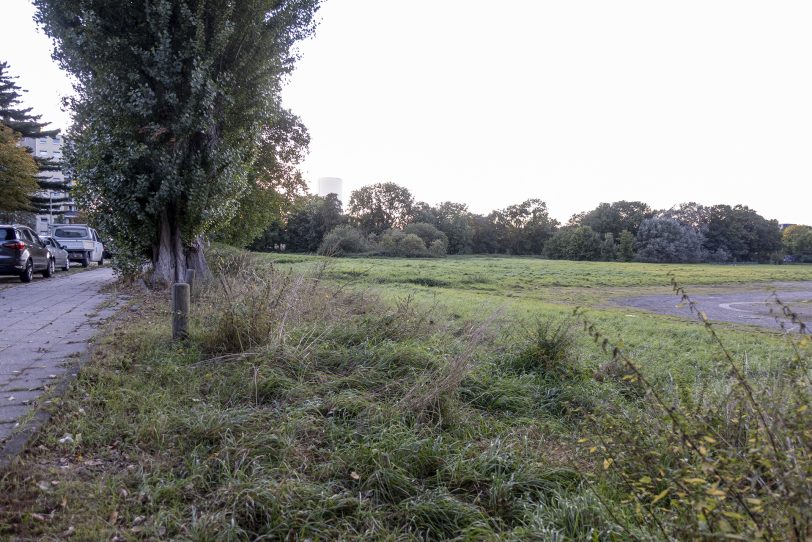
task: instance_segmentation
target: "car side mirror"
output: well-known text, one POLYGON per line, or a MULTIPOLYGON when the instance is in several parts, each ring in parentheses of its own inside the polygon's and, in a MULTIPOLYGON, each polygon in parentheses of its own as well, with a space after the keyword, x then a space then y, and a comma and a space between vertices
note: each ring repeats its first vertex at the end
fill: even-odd
POLYGON ((65 245, 59 245, 59 247, 63 250, 67 250, 67 246, 65 245))

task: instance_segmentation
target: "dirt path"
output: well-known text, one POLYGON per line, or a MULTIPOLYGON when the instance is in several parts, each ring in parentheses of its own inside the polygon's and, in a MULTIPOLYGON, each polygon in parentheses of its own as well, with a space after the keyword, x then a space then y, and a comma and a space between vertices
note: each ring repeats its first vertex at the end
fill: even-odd
POLYGON ((8 284, 0 290, 0 450, 5 440, 16 430, 19 421, 31 412, 41 394, 68 371, 69 362, 84 353, 99 321, 109 315, 109 311, 99 310, 108 296, 100 293, 100 289, 114 280, 111 268, 100 268, 68 275, 57 275, 51 279, 37 280, 28 284, 8 284))
MULTIPOLYGON (((812 325, 812 281, 790 283, 752 284, 738 292, 714 293, 700 293, 690 296, 708 316, 710 320, 715 321, 755 325, 770 328, 779 329, 780 325, 769 309, 779 309, 771 295, 773 288, 777 294, 779 299, 795 311, 808 326, 812 325)), ((679 299, 674 295, 649 295, 614 299, 613 303, 657 313, 696 319, 687 306, 679 306, 679 299)), ((798 331, 798 326, 785 321, 786 328, 798 331)))

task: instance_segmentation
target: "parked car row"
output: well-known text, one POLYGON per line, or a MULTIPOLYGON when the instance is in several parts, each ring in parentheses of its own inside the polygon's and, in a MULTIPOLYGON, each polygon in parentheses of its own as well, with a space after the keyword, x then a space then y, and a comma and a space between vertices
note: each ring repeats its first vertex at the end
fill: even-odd
POLYGON ((0 225, 0 275, 18 275, 22 282, 31 282, 35 273, 40 273, 47 278, 52 276, 56 269, 69 270, 71 261, 79 262, 86 268, 92 260, 102 266, 104 262, 104 248, 95 230, 85 225, 58 225, 53 227, 49 236, 39 236, 31 228, 21 225, 0 225))

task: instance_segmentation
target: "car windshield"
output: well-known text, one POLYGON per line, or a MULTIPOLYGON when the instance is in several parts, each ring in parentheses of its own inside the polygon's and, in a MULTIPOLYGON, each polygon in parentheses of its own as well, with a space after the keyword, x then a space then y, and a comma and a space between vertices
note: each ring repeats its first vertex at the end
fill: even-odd
POLYGON ((13 229, 11 228, 0 228, 0 241, 11 240, 15 239, 15 233, 13 229))
POLYGON ((57 228, 54 232, 54 236, 59 238, 74 239, 85 238, 89 238, 87 229, 83 228, 57 228))

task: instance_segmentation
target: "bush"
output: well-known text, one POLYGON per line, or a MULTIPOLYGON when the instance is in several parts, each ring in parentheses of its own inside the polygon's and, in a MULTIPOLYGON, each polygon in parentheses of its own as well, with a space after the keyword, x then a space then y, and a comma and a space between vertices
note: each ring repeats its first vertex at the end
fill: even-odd
POLYGON ((407 257, 416 257, 425 256, 427 253, 426 245, 421 238, 414 234, 405 234, 398 244, 398 249, 399 255, 407 257))
POLYGON ((322 255, 333 256, 342 256, 348 254, 356 254, 366 252, 371 249, 363 233, 357 228, 347 225, 342 225, 335 228, 326 235, 319 248, 318 253, 322 255))
POLYGON ((446 246, 448 246, 448 238, 445 233, 444 233, 431 224, 422 222, 408 224, 404 229, 402 233, 416 235, 422 239, 426 247, 430 247, 434 241, 439 240, 446 246))

